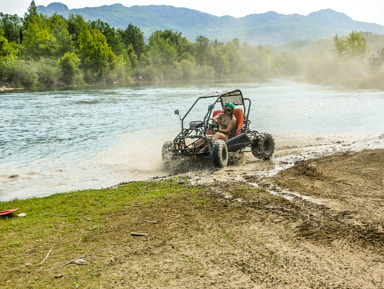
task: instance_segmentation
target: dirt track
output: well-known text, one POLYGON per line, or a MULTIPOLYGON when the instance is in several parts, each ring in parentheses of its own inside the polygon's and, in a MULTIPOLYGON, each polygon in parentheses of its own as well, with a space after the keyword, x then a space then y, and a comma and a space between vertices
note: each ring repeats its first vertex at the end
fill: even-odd
POLYGON ((188 182, 192 182, 199 192, 198 200, 187 195, 177 203, 170 203, 166 206, 143 208, 124 216, 118 223, 144 231, 151 230, 153 235, 139 241, 128 236, 118 241, 119 245, 113 246, 114 256, 106 273, 114 277, 116 288, 123 288, 128 285, 137 288, 356 288, 384 288, 384 150, 369 150, 361 152, 341 152, 335 155, 303 161, 297 161, 295 165, 271 177, 267 174, 277 164, 271 162, 261 163, 256 161, 245 166, 233 167, 214 172, 206 171, 187 173, 188 182), (142 218, 156 218, 159 222, 156 226, 141 223, 142 218), (260 170, 255 174, 256 166, 260 170))

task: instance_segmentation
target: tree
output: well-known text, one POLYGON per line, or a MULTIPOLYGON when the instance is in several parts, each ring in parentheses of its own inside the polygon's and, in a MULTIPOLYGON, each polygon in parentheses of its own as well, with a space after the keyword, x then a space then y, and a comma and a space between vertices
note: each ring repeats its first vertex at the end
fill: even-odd
POLYGON ((37 9, 36 5, 34 0, 32 0, 29 7, 27 11, 28 12, 24 14, 23 23, 25 32, 26 31, 28 30, 29 22, 33 19, 31 18, 36 17, 38 16, 37 9))
POLYGON ((213 52, 213 56, 211 60, 211 66, 214 68, 215 72, 221 75, 228 75, 230 71, 230 61, 228 53, 227 53, 225 45, 221 45, 216 47, 215 47, 213 52))
POLYGON ((237 38, 233 39, 235 40, 229 42, 225 44, 225 49, 226 53, 228 56, 230 67, 230 72, 233 76, 239 73, 242 67, 242 55, 239 50, 240 46, 239 42, 237 38))
POLYGON ((111 27, 109 24, 98 19, 99 20, 89 21, 88 24, 89 28, 95 28, 99 29, 106 38, 108 44, 111 48, 115 55, 123 55, 124 45, 122 42, 121 36, 120 34, 116 32, 115 28, 111 27))
POLYGON ((175 62, 177 58, 177 50, 174 44, 164 36, 162 31, 156 31, 149 37, 149 52, 152 59, 154 65, 160 67, 163 65, 167 66, 171 66, 175 62))
POLYGON ((48 20, 49 29, 51 32, 53 37, 52 42, 54 49, 51 54, 55 57, 59 58, 59 57, 63 56, 66 52, 72 52, 73 48, 72 44, 71 37, 67 29, 68 25, 64 18, 60 16, 55 13, 48 20))
MULTIPOLYGON (((135 52, 132 44, 130 44, 126 51, 129 59, 130 68, 136 68, 138 65, 138 58, 135 52)), ((128 65, 128 62, 127 63, 128 65)))
POLYGON ((203 36, 198 36, 196 39, 195 45, 196 51, 196 61, 198 65, 202 66, 208 64, 211 52, 212 52, 212 46, 211 48, 209 39, 203 36))
POLYGON ((59 58, 67 52, 72 52, 73 48, 70 34, 67 29, 67 23, 63 17, 58 15, 55 12, 48 20, 45 16, 36 15, 32 16, 28 24, 28 29, 25 34, 24 43, 26 55, 35 59, 42 57, 55 58, 59 58))
POLYGON ((345 40, 339 38, 337 35, 333 38, 334 42, 334 46, 337 54, 341 56, 359 57, 363 56, 368 52, 368 48, 367 43, 363 36, 358 32, 351 32, 347 37, 345 40))
POLYGON ((382 51, 377 51, 377 57, 376 55, 372 55, 369 60, 370 65, 374 68, 376 69, 381 68, 384 62, 384 48, 380 50, 382 51))
POLYGON ((1 28, 0 31, 0 63, 2 63, 4 59, 10 59, 14 60, 14 51, 13 47, 9 44, 8 40, 4 36, 4 32, 1 28))
POLYGON ((152 33, 149 39, 149 46, 150 54, 154 63, 156 62, 161 65, 165 65, 168 66, 172 65, 175 61, 179 62, 185 59, 194 60, 191 54, 193 45, 186 38, 181 36, 181 33, 175 32, 169 30, 159 31, 159 30, 152 33))
POLYGON ((109 72, 113 69, 116 61, 116 56, 108 45, 106 38, 99 29, 89 29, 85 24, 80 32, 79 39, 79 51, 80 57, 82 64, 84 70, 88 70, 92 75, 89 76, 89 81, 99 80, 109 72))
POLYGON ((119 29, 118 32, 121 36, 121 39, 127 50, 130 45, 132 45, 134 51, 137 56, 138 60, 140 60, 142 55, 145 51, 145 47, 144 34, 140 29, 140 28, 131 24, 129 24, 127 28, 124 30, 119 29))
POLYGON ((88 26, 84 19, 81 15, 78 15, 70 14, 67 20, 67 27, 68 31, 71 36, 73 43, 74 46, 77 50, 79 47, 79 41, 78 41, 80 33, 83 27, 84 26, 88 26))
POLYGON ((60 77, 63 82, 67 84, 74 84, 80 72, 79 67, 81 63, 81 62, 78 56, 74 53, 68 53, 65 53, 63 57, 58 60, 58 64, 60 71, 61 77, 60 77))
POLYGON ((4 32, 4 37, 7 38, 8 42, 11 42, 20 43, 20 26, 21 22, 19 17, 16 15, 2 14, 4 13, 0 12, 0 27, 4 32))
POLYGON ((24 40, 24 44, 27 56, 37 59, 43 56, 51 57, 54 53, 52 52, 56 49, 53 35, 47 21, 36 14, 32 16, 28 23, 28 28, 25 35, 24 40))

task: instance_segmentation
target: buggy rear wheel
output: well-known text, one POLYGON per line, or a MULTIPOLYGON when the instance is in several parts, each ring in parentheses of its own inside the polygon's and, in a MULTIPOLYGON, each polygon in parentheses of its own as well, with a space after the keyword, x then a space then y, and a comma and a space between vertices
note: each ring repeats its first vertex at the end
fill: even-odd
POLYGON ((216 141, 215 141, 213 145, 213 162, 216 168, 217 167, 222 168, 227 166, 228 162, 228 148, 226 142, 220 139, 216 141))
POLYGON ((256 157, 260 159, 269 159, 273 156, 275 146, 273 137, 270 134, 264 133, 257 135, 255 139, 252 141, 251 148, 252 154, 256 157))

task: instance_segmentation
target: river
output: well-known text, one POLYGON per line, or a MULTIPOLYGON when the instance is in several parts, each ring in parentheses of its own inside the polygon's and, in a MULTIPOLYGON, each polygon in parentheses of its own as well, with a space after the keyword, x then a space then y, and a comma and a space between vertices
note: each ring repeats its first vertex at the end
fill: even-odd
POLYGON ((312 140, 317 138, 337 140, 337 139, 358 140, 378 137, 384 133, 384 92, 371 90, 345 90, 308 84, 281 79, 265 79, 252 82, 226 82, 187 84, 164 83, 160 85, 138 84, 127 87, 91 88, 32 92, 26 91, 0 92, 0 202, 18 198, 40 197, 55 193, 94 188, 108 187, 121 182, 136 180, 143 180, 167 173, 162 166, 161 157, 161 146, 164 141, 173 139, 180 130, 180 121, 173 111, 178 108, 182 116, 197 97, 216 91, 224 91, 239 88, 252 102, 250 118, 252 129, 271 133, 275 137, 277 150, 293 142, 299 141, 304 146, 312 140))

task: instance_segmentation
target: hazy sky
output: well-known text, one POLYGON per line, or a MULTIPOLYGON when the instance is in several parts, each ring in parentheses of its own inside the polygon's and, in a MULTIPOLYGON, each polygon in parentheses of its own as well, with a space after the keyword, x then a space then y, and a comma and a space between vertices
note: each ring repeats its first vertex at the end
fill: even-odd
MULTIPOLYGON (((218 16, 229 15, 236 17, 241 17, 246 15, 264 13, 270 11, 275 11, 281 14, 294 14, 307 15, 318 10, 330 8, 336 11, 345 13, 353 19, 359 21, 375 23, 384 25, 384 0, 262 0, 196 0, 99 0, 35 0, 36 5, 42 5, 46 6, 53 2, 60 2, 65 4, 71 9, 75 8, 90 7, 120 3, 128 7, 135 5, 171 5, 177 7, 184 7, 197 10, 218 16)), ((29 6, 31 0, 0 0, 0 12, 8 14, 16 14, 23 16, 29 6)))

